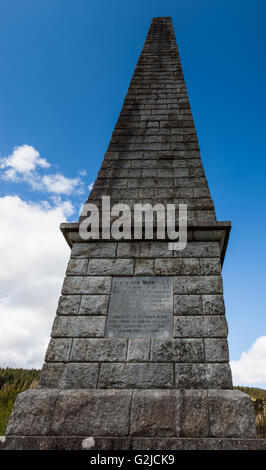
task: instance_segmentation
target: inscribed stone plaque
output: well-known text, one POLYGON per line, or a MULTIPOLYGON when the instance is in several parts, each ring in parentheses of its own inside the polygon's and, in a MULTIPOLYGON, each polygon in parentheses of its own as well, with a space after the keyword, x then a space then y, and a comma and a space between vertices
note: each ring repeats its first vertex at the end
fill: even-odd
POLYGON ((107 318, 107 329, 106 336, 116 338, 169 338, 173 336, 173 277, 114 277, 112 281, 112 285, 107 318))

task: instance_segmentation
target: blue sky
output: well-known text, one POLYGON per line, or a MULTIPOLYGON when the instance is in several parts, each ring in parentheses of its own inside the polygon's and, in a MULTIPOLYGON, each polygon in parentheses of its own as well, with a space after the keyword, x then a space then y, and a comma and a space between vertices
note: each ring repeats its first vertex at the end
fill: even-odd
MULTIPOLYGON (((71 181, 77 179, 74 193, 63 192, 55 194, 42 183, 35 189, 25 179, 16 182, 2 180, 0 197, 17 195, 24 202, 38 204, 42 201, 49 201, 51 212, 55 204, 72 203, 72 211, 64 208, 57 216, 68 216, 69 220, 77 219, 78 210, 88 194, 88 185, 95 179, 117 119, 151 20, 155 16, 171 16, 174 26, 205 169, 214 201, 218 220, 231 220, 233 225, 223 272, 231 359, 238 361, 243 351, 248 351, 258 338, 266 336, 265 305, 265 214, 266 186, 264 181, 266 170, 265 146, 266 90, 265 84, 266 6, 264 1, 229 1, 185 0, 131 1, 45 0, 2 0, 0 4, 0 157, 4 158, 12 154, 14 147, 31 146, 50 164, 49 175, 60 174, 71 181)), ((266 354, 265 342, 260 341, 261 345, 251 354, 266 354)), ((38 166, 38 177, 48 171, 44 167, 38 166)), ((65 251, 62 255, 62 274, 66 256, 65 251)), ((266 378, 256 383, 266 387, 266 378)))

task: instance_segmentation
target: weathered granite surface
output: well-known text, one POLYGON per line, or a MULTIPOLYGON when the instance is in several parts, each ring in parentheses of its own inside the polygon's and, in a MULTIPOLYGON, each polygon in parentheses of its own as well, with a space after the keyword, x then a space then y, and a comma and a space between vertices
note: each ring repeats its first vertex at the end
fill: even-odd
MULTIPOLYGON (((91 390, 85 389, 66 390, 54 389, 43 389, 41 390, 29 390, 18 395, 13 408, 6 432, 6 436, 102 436, 125 437, 132 436, 155 437, 214 438, 256 438, 254 409, 248 395, 236 390, 198 390, 126 389, 91 390)), ((138 374, 133 375, 134 381, 138 374)))
POLYGON ((177 438, 137 437, 128 437, 124 438, 118 437, 111 437, 65 436, 44 436, 40 437, 24 436, 7 436, 0 440, 0 450, 82 450, 86 451, 95 450, 160 450, 166 451, 181 450, 266 450, 266 439, 235 438, 177 438))
POLYGON ((32 390, 21 393, 17 398, 9 422, 6 435, 0 439, 0 450, 36 449, 41 450, 76 450, 80 449, 89 450, 247 450, 266 450, 266 439, 255 439, 254 409, 247 394, 233 390, 163 390, 159 389, 133 390, 63 390, 56 389, 52 390, 32 390))
POLYGON ((149 240, 104 240, 100 239, 85 241, 80 237, 78 223, 62 224, 62 231, 72 249, 38 389, 24 392, 17 397, 7 428, 6 440, 0 438, 0 449, 102 449, 266 449, 265 441, 255 439, 255 416, 249 396, 233 390, 227 339, 228 332, 223 293, 221 270, 230 230, 230 222, 217 222, 213 203, 204 171, 171 19, 167 17, 153 19, 118 120, 96 181, 88 199, 100 208, 102 195, 111 196, 111 203, 125 203, 131 208, 136 203, 188 204, 188 244, 182 251, 169 251, 169 238, 149 240), (123 283, 125 278, 133 281, 128 293, 128 309, 124 313, 122 297, 113 302, 117 282, 123 283), (155 286, 153 302, 148 303, 143 291, 134 289, 138 282, 155 286), (130 331, 117 337, 118 328, 108 329, 111 305, 113 316, 130 331), (126 313, 135 318, 138 326, 129 328, 126 313), (163 286, 171 286, 171 290, 155 288, 160 279, 163 286))

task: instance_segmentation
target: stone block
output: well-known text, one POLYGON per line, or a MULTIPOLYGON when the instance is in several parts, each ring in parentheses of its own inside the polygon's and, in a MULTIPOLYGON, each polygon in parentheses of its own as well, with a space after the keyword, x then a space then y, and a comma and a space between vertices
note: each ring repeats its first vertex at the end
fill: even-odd
POLYGON ((155 259, 155 271, 156 275, 199 275, 200 271, 199 260, 195 258, 186 259, 184 258, 180 259, 177 258, 173 259, 155 259))
MULTIPOLYGON (((143 170, 142 174, 143 178, 150 177, 157 177, 158 170, 155 168, 156 169, 150 168, 152 169, 143 169, 143 170)), ((159 176, 161 176, 160 174, 159 176)))
POLYGON ((220 247, 218 242, 202 242, 196 241, 198 242, 192 242, 188 243, 184 250, 177 251, 173 252, 175 257, 180 257, 184 258, 189 257, 210 258, 215 257, 220 257, 220 247))
POLYGON ((116 361, 124 361, 126 358, 127 340, 121 339, 112 339, 106 338, 102 339, 98 339, 74 339, 72 351, 71 356, 71 361, 80 362, 89 362, 116 361))
POLYGON ((214 210, 198 210, 197 213, 197 218, 198 222, 203 223, 215 223, 216 221, 215 213, 214 210))
POLYGON ((65 278, 64 283, 62 289, 62 294, 109 294, 111 286, 111 277, 107 276, 103 276, 99 277, 95 276, 88 276, 80 277, 76 276, 70 277, 70 276, 65 278))
POLYGON ((208 437, 209 435, 208 408, 207 391, 201 390, 184 390, 182 396, 182 426, 180 434, 181 436, 186 438, 199 437, 208 437))
POLYGON ((176 316, 174 319, 174 337, 227 337, 228 331, 227 324, 225 316, 176 316))
POLYGON ((136 259, 135 264, 135 275, 143 276, 144 275, 154 275, 154 260, 148 259, 136 259))
MULTIPOLYGON (((128 178, 140 178, 142 173, 142 170, 140 169, 120 169, 115 171, 117 171, 117 174, 119 174, 128 178)), ((128 163, 127 161, 126 163, 128 163)))
POLYGON ((89 275, 99 275, 103 276, 110 275, 117 275, 122 276, 133 275, 134 264, 132 259, 119 259, 113 260, 109 259, 92 259, 89 261, 88 272, 89 275))
POLYGON ((225 310, 224 299, 222 295, 202 295, 203 314, 206 315, 223 315, 225 314, 225 310))
POLYGON ((225 235, 225 231, 219 230, 195 230, 193 233, 193 240, 195 241, 206 242, 215 241, 220 242, 224 236, 225 235))
POLYGON ((141 242, 122 242, 118 243, 118 249, 117 254, 118 258, 156 258, 167 257, 169 258, 173 256, 173 252, 168 249, 168 242, 155 242, 153 241, 149 242, 145 242, 139 241, 141 242))
POLYGON ((137 190, 135 189, 130 189, 126 188, 122 189, 113 188, 113 189, 106 188, 102 188, 100 189, 93 189, 90 194, 90 201, 99 200, 103 196, 110 196, 111 199, 122 200, 126 198, 126 197, 131 198, 137 198, 137 190))
POLYGON ((206 179, 202 178, 188 178, 182 177, 184 178, 176 178, 175 181, 175 187, 181 189, 185 188, 189 189, 189 191, 186 196, 181 195, 182 193, 180 195, 179 191, 175 197, 186 197, 193 198, 194 194, 193 193, 195 187, 207 187, 206 179))
POLYGON ((76 363, 68 363, 66 366, 64 375, 62 377, 60 385, 64 389, 86 389, 97 388, 98 377, 99 371, 99 364, 95 364, 91 363, 92 364, 76 363))
POLYGON ((44 364, 41 375, 38 387, 42 389, 45 388, 72 389, 81 389, 85 388, 88 389, 97 387, 99 368, 99 364, 95 364, 91 363, 87 364, 81 363, 47 363, 49 364, 44 364))
POLYGON ((131 161, 124 160, 120 160, 114 161, 110 158, 111 159, 104 159, 102 163, 102 168, 116 168, 114 169, 127 168, 125 169, 131 168, 131 161))
POLYGON ((61 381, 66 365, 65 363, 47 363, 49 364, 44 364, 42 370, 40 378, 38 385, 38 388, 60 388, 61 381))
POLYGON ((185 364, 180 363, 175 365, 175 374, 176 388, 181 389, 206 389, 215 388, 228 389, 232 389, 232 379, 231 370, 229 364, 221 363, 216 363, 210 364, 206 363, 190 364, 189 363, 185 364))
POLYGON ((132 163, 132 168, 148 168, 146 169, 155 168, 159 168, 159 163, 157 167, 157 160, 144 160, 140 159, 142 160, 133 160, 132 163))
POLYGON ((194 188, 193 190, 194 196, 195 198, 210 197, 210 193, 208 188, 204 187, 200 187, 198 188, 194 188))
POLYGON ((99 388, 173 388, 173 364, 163 363, 158 364, 156 363, 145 363, 109 364, 105 363, 101 364, 99 380, 99 388))
POLYGON ((79 313, 81 315, 106 315, 107 313, 108 302, 109 296, 107 295, 83 295, 81 298, 80 308, 79 313))
POLYGON ((54 337, 100 337, 104 336, 105 328, 106 316, 94 316, 59 316, 55 318, 52 330, 51 336, 54 337))
POLYGON ((82 239, 80 237, 79 232, 75 231, 70 231, 72 232, 68 232, 67 237, 68 235, 68 238, 71 242, 72 246, 76 243, 81 243, 82 241, 82 239))
POLYGON ((53 416, 54 409, 59 392, 57 389, 53 390, 28 390, 17 395, 6 430, 6 435, 21 435, 28 436, 41 435, 41 436, 49 434, 53 416))
POLYGON ((190 168, 190 177, 195 177, 204 176, 204 172, 203 168, 190 168))
POLYGON ((105 242, 96 242, 92 241, 88 243, 75 243, 71 251, 71 258, 114 258, 116 251, 116 243, 110 242, 109 241, 105 242))
POLYGON ((113 189, 114 188, 126 188, 127 186, 127 179, 125 178, 111 178, 113 179, 106 178, 102 178, 98 176, 98 177, 94 185, 95 188, 109 188, 111 185, 113 189))
POLYGON ((62 295, 61 297, 60 295, 57 311, 57 315, 73 315, 78 314, 81 297, 81 295, 62 295))
POLYGON ((148 339, 129 339, 128 345, 127 360, 130 361, 138 362, 149 361, 150 351, 150 340, 148 339))
POLYGON ((187 168, 177 168, 177 167, 173 169, 173 176, 178 178, 181 177, 188 177, 189 175, 189 169, 187 168))
POLYGON ((167 339, 163 340, 159 339, 152 340, 151 355, 151 360, 159 362, 204 362, 204 354, 203 339, 167 339))
POLYGON ((88 259, 74 259, 70 258, 67 268, 66 273, 68 275, 72 275, 72 276, 76 275, 80 276, 81 275, 85 275, 87 270, 88 263, 88 259))
POLYGON ((60 396, 56 403, 51 430, 53 434, 64 436, 64 435, 99 436, 124 436, 128 434, 131 397, 132 392, 129 390, 65 390, 60 392, 60 396))
POLYGON ((193 196, 193 189, 188 187, 176 187, 177 185, 175 187, 171 188, 161 188, 157 189, 157 197, 158 199, 165 198, 192 198, 193 196))
POLYGON ((205 258, 200 260, 200 267, 201 275, 211 275, 220 274, 221 272, 221 267, 220 258, 205 258))
POLYGON ((68 362, 71 348, 72 344, 72 338, 52 338, 49 343, 45 358, 46 363, 47 362, 68 362))
POLYGON ((131 411, 130 430, 130 436, 157 436, 166 437, 170 436, 175 437, 180 424, 181 412, 181 396, 180 392, 173 390, 135 390, 133 394, 131 411))
POLYGON ((251 400, 249 396, 237 390, 209 390, 208 393, 209 420, 210 426, 210 437, 223 438, 221 437, 234 438, 239 437, 252 438, 256 438, 255 415, 254 408, 251 400))
POLYGON ((183 443, 184 439, 174 438, 171 437, 167 438, 156 438, 136 437, 132 438, 132 442, 131 447, 132 450, 147 450, 164 451, 179 450, 183 450, 183 443))
MULTIPOLYGON (((140 201, 140 198, 147 199, 152 199, 152 200, 156 198, 156 190, 153 186, 153 188, 140 188, 138 191, 138 201, 136 201, 134 202, 144 203, 148 201, 140 201)), ((150 203, 152 203, 151 201, 150 203)))
POLYGON ((174 298, 174 315, 198 315, 202 314, 202 304, 201 295, 175 295, 174 298))
POLYGON ((156 187, 156 182, 155 182, 157 179, 149 177, 144 177, 146 178, 139 178, 135 179, 133 178, 129 180, 129 187, 138 188, 152 188, 156 187))
POLYGON ((179 276, 174 278, 174 293, 177 294, 221 294, 223 291, 222 280, 221 276, 179 276))
POLYGON ((205 356, 206 361, 209 362, 227 362, 229 361, 229 357, 228 344, 227 339, 213 338, 204 338, 205 356))

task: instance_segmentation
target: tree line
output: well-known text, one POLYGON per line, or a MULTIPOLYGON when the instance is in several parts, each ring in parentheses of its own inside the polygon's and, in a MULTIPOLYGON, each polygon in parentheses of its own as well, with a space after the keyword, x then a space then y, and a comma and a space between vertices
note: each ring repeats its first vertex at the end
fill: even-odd
POLYGON ((4 435, 8 419, 10 414, 17 394, 26 390, 30 388, 37 388, 38 382, 40 375, 40 370, 32 369, 28 370, 26 369, 13 369, 8 367, 6 368, 0 368, 0 435, 4 435))
MULTIPOLYGON (((0 435, 4 435, 9 416, 10 414, 17 394, 31 388, 35 388, 37 387, 41 371, 36 369, 17 369, 6 367, 8 368, 0 368, 0 435)), ((266 390, 260 389, 261 388, 236 386, 234 388, 250 395, 255 409, 256 419, 256 424, 258 437, 266 437, 266 390)))

